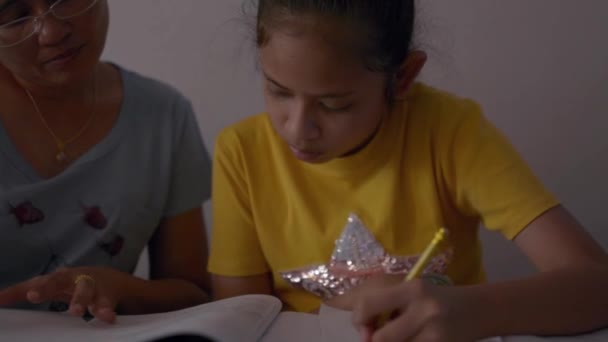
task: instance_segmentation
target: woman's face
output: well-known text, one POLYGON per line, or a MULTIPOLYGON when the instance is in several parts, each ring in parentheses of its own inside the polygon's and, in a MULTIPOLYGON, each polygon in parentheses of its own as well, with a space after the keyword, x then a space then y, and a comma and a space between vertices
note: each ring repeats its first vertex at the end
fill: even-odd
MULTIPOLYGON (((64 86, 74 82, 86 80, 91 74, 98 62, 104 47, 109 23, 109 17, 107 0, 98 0, 89 10, 77 16, 66 19, 58 19, 51 13, 47 14, 41 21, 39 31, 24 41, 15 46, 0 48, 0 65, 10 72, 15 79, 25 84, 33 84, 37 86, 64 86)), ((37 16, 48 11, 50 5, 59 1, 27 0, 0 0, 0 26, 17 18, 32 16, 37 16)), ((90 0, 60 0, 65 7, 71 6, 80 6, 81 2, 90 0)))

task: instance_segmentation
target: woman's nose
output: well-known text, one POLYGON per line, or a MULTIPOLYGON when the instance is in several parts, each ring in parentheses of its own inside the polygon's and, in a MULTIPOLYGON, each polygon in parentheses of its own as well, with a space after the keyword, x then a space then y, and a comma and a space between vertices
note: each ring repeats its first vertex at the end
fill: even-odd
POLYGON ((72 25, 67 21, 56 18, 52 13, 48 13, 43 17, 38 18, 38 28, 37 26, 38 40, 39 44, 43 46, 49 46, 56 45, 62 42, 71 34, 72 30, 72 25))

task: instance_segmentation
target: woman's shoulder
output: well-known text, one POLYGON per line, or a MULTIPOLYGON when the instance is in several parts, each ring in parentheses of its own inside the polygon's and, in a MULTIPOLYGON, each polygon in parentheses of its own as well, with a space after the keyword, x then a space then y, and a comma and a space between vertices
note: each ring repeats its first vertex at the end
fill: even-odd
POLYGON ((144 109, 148 111, 160 110, 165 111, 172 108, 183 106, 190 106, 190 100, 185 97, 176 87, 166 82, 117 65, 114 66, 120 71, 124 92, 124 103, 140 109, 144 109))
POLYGON ((123 95, 122 112, 137 122, 137 126, 150 128, 155 127, 164 130, 171 128, 181 130, 181 126, 193 124, 196 120, 196 116, 191 101, 186 97, 175 87, 164 81, 115 65, 119 71, 121 76, 123 89, 123 95))

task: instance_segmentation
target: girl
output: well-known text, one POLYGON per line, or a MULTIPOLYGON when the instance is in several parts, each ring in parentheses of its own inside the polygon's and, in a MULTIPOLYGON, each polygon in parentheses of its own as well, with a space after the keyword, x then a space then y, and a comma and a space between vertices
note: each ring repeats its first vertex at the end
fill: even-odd
POLYGON ((315 311, 324 299, 328 304, 354 311, 354 322, 373 341, 471 341, 489 336, 519 334, 572 334, 608 324, 608 265, 605 253, 541 184, 497 129, 483 117, 479 105, 414 81, 427 60, 424 53, 412 48, 414 1, 260 0, 257 15, 257 37, 267 113, 251 117, 224 130, 217 140, 213 180, 214 223, 209 267, 217 299, 249 293, 273 293, 283 300, 287 308, 299 311, 315 311), (480 223, 512 240, 537 266, 539 273, 531 278, 485 285, 477 229, 480 223), (402 285, 390 284, 401 279, 440 226, 449 229, 449 241, 425 272, 435 283, 416 281, 402 285), (376 330, 369 329, 377 315, 395 310, 399 313, 392 321, 376 330), (457 286, 436 286, 447 281, 457 286))
POLYGON ((0 0, 0 194, 0 307, 12 307, 61 310, 80 316, 87 311, 101 320, 112 322, 116 314, 145 313, 172 310, 205 302, 209 283, 204 271, 206 247, 200 206, 210 192, 210 166, 190 104, 181 94, 166 85, 99 60, 108 30, 108 4, 106 0, 0 0), (145 245, 150 247, 151 281, 135 278, 131 274, 145 245), (204 182, 189 182, 203 175, 204 182))

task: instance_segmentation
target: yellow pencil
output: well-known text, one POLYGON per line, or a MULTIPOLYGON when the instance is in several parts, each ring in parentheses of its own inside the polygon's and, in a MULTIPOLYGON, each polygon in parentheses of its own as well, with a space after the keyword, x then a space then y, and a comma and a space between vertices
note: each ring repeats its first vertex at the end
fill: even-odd
MULTIPOLYGON (((436 233, 432 240, 423 252, 417 261, 412 268, 408 273, 404 281, 409 281, 416 278, 420 275, 435 252, 440 243, 443 241, 447 232, 445 228, 440 228, 436 233)), ((379 317, 376 324, 378 328, 385 324, 391 317, 391 312, 383 314, 379 317)))

